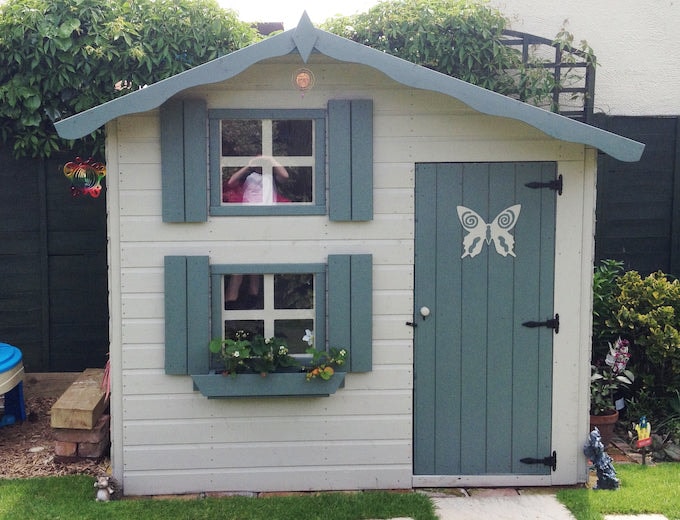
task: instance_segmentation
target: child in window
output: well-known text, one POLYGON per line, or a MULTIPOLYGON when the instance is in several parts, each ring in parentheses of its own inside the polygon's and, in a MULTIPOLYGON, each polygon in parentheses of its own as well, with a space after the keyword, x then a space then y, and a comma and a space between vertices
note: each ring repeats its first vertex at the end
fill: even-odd
POLYGON ((227 202, 240 202, 248 204, 266 204, 284 202, 291 202, 288 198, 280 194, 276 188, 276 183, 288 180, 289 176, 288 171, 274 159, 270 157, 259 156, 250 160, 248 164, 231 175, 227 181, 223 195, 223 200, 227 202), (262 173, 262 163, 270 162, 271 166, 272 176, 262 173))

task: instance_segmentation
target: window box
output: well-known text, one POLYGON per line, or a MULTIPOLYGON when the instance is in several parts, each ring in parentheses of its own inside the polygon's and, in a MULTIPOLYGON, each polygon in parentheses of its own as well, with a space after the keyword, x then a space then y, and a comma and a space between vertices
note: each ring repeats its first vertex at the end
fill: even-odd
POLYGON ((239 374, 235 377, 226 376, 221 374, 195 375, 192 376, 195 388, 208 398, 253 397, 288 397, 295 396, 322 397, 332 395, 344 384, 345 372, 336 371, 334 375, 328 380, 317 378, 307 380, 306 374, 301 372, 289 372, 271 373, 264 376, 257 374, 239 374))

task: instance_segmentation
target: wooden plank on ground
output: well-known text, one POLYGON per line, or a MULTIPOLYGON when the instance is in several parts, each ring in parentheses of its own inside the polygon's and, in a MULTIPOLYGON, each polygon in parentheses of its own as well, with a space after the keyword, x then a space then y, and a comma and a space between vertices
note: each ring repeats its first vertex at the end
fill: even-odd
POLYGON ((51 408, 51 427, 56 428, 85 429, 92 429, 106 408, 105 392, 102 388, 104 369, 86 369, 68 388, 51 408))

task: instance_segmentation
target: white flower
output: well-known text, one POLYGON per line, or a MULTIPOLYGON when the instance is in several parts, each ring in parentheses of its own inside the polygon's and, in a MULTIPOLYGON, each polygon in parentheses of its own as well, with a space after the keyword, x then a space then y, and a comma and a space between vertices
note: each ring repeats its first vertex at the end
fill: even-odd
POLYGON ((284 346, 286 345, 281 345, 279 348, 279 355, 285 355, 288 353, 288 349, 284 346))
POLYGON ((305 329, 305 334, 302 339, 303 341, 307 342, 308 345, 313 346, 314 340, 314 336, 313 331, 309 330, 310 329, 305 329))
POLYGON ((340 355, 344 357, 347 353, 348 352, 344 349, 341 349, 339 353, 340 355))
POLYGON ((235 351, 233 354, 233 357, 237 358, 240 357, 240 353, 239 351, 235 351))

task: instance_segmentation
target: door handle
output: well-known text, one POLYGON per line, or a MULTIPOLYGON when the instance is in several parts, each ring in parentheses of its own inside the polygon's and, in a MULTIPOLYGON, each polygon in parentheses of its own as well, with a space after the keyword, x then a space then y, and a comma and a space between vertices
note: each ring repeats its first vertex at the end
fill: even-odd
POLYGON ((545 327, 549 328, 554 329, 555 333, 559 333, 560 322, 559 318, 559 314, 555 314, 554 318, 543 321, 529 321, 522 323, 522 326, 530 328, 545 327))
MULTIPOLYGON (((419 312, 423 319, 424 321, 431 314, 431 310, 426 306, 422 306, 419 310, 419 312)), ((417 323, 409 321, 405 324, 413 328, 417 327, 417 323)))

